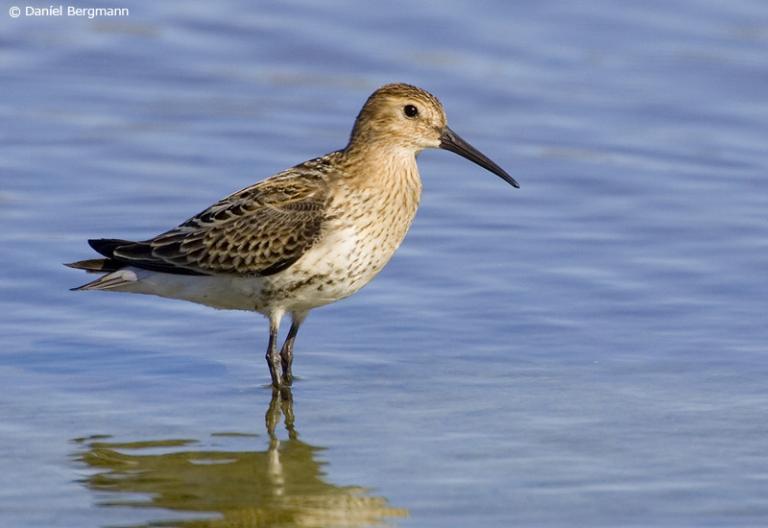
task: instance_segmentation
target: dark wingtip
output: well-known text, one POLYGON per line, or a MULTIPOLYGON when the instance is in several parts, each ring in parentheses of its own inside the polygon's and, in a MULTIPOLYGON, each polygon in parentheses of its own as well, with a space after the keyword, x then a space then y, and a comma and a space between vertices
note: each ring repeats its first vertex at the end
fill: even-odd
POLYGON ((89 239, 88 244, 97 252, 107 257, 112 257, 116 248, 125 245, 132 244, 133 242, 127 240, 115 239, 89 239))
POLYGON ((85 270, 89 272, 110 272, 115 271, 125 266, 116 260, 107 258, 108 259, 91 259, 63 264, 66 266, 75 269, 85 270))

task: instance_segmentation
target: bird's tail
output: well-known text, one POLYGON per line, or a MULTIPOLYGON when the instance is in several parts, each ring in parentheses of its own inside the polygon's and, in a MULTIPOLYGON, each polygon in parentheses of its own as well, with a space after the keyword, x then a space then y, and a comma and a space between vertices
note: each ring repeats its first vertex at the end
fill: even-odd
POLYGON ((116 271, 123 266, 118 262, 112 259, 107 258, 105 259, 92 259, 63 264, 66 266, 76 269, 81 269, 90 272, 109 272, 116 271))
POLYGON ((73 291, 86 290, 104 290, 121 289, 136 282, 138 277, 132 270, 122 269, 123 265, 118 262, 111 259, 91 259, 65 264, 66 266, 77 269, 82 269, 92 273, 106 272, 106 274, 95 280, 75 288, 72 288, 73 291))

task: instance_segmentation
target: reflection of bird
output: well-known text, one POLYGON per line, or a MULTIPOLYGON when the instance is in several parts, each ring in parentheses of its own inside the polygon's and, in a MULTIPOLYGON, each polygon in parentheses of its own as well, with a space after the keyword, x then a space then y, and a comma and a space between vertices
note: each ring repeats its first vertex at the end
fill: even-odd
MULTIPOLYGON (((111 442, 103 437, 78 440, 87 448, 76 457, 96 472, 84 478, 84 485, 107 499, 101 505, 107 507, 159 508, 167 510, 200 514, 198 519, 176 520, 171 525, 188 528, 259 527, 281 526, 286 527, 325 528, 329 526, 352 528, 383 524, 388 518, 408 516, 408 510, 391 507, 385 498, 368 495, 364 488, 353 486, 337 486, 326 481, 327 465, 317 458, 322 449, 300 441, 293 427, 293 408, 289 392, 275 390, 266 418, 270 443, 266 451, 186 450, 194 441, 178 440, 127 442, 111 442), (275 429, 283 412, 289 439, 280 441, 275 429), (148 498, 136 498, 136 494, 148 494, 148 498), (220 518, 210 519, 210 513, 217 513, 220 518)), ((239 443, 252 437, 229 433, 216 435, 213 439, 218 443, 226 442, 239 443)), ((150 526, 165 526, 171 524, 161 520, 146 524, 150 526)))
POLYGON ((389 84, 374 92, 363 106, 345 148, 295 166, 225 198, 170 231, 143 242, 109 239, 89 240, 91 246, 107 258, 75 262, 68 266, 108 274, 76 289, 105 290, 150 294, 192 301, 220 308, 254 310, 269 317, 270 331, 267 359, 274 387, 291 385, 293 346, 297 331, 310 309, 345 298, 360 289, 382 270, 402 241, 416 213, 420 197, 421 183, 415 157, 424 148, 441 148, 457 153, 494 173, 517 188, 518 184, 511 176, 449 129, 441 102, 425 91, 406 84, 389 84), (277 343, 278 326, 284 313, 290 313, 293 321, 283 347, 278 354, 277 343))

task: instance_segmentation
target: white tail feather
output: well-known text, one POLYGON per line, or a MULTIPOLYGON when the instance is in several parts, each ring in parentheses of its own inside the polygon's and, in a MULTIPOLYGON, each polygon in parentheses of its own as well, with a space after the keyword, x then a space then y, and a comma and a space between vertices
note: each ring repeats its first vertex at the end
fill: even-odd
POLYGON ((130 285, 137 281, 137 276, 133 271, 123 269, 105 275, 93 281, 73 289, 74 290, 101 290, 120 289, 130 285))

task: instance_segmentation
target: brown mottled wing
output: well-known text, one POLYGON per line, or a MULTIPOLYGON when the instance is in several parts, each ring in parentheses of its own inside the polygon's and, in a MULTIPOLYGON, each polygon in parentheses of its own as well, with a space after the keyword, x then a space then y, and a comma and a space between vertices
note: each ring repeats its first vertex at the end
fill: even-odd
POLYGON ((270 275, 288 268, 300 258, 318 239, 326 216, 327 183, 309 164, 318 161, 313 160, 229 196, 175 228, 150 240, 116 248, 112 257, 126 263, 172 273, 260 275, 270 275))

